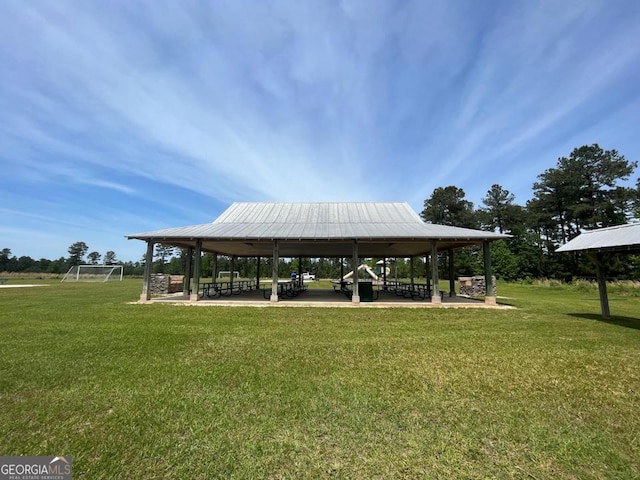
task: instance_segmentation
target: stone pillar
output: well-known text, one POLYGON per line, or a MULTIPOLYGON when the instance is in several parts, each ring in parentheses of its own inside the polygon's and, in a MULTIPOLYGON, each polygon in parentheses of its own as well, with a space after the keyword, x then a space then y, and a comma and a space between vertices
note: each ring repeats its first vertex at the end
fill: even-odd
POLYGON ((272 277, 272 291, 270 299, 271 302, 278 302, 278 273, 279 255, 279 251, 278 240, 274 240, 273 247, 273 254, 272 277))
POLYGON ((185 275, 183 294, 185 296, 189 296, 191 288, 191 274, 193 258, 193 248, 189 247, 187 250, 187 257, 185 275))
POLYGON ((438 266, 438 256, 437 242, 434 241, 432 245, 431 262, 432 278, 433 286, 433 290, 431 298, 431 303, 436 304, 440 304, 441 300, 439 287, 438 266))
POLYGON ((353 240, 353 287, 352 304, 359 304, 360 300, 358 282, 358 268, 359 264, 358 251, 358 245, 357 240, 353 240))
POLYGON ((147 248, 145 256, 145 265, 143 279, 143 285, 142 292, 140 296, 140 301, 149 301, 151 298, 150 286, 152 269, 153 258, 154 242, 151 240, 147 240, 147 248))
POLYGON ((492 279, 491 265, 490 246, 489 242, 485 240, 483 243, 484 265, 485 287, 485 303, 491 305, 496 305, 496 297, 494 294, 492 279))
POLYGON ((199 295, 201 275, 201 264, 202 244, 202 240, 198 239, 196 242, 194 257, 193 275, 194 279, 192 292, 190 295, 190 301, 195 302, 199 300, 199 295))

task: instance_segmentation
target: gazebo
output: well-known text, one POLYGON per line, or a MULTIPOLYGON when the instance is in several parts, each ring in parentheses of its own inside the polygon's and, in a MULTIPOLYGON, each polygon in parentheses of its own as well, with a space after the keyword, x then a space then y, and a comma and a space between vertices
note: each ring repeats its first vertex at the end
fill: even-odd
POLYGON ((606 270, 607 264, 606 255, 615 253, 630 254, 640 254, 640 223, 635 224, 627 224, 588 231, 582 233, 556 250, 558 252, 585 252, 596 265, 596 273, 600 299, 602 316, 606 319, 610 318, 610 314, 606 282, 606 270))
MULTIPOLYGON (((359 264, 359 258, 419 257, 424 256, 435 260, 439 252, 448 251, 451 288, 453 291, 453 250, 466 246, 483 245, 486 303, 495 304, 492 281, 489 242, 510 236, 492 232, 426 223, 405 202, 260 203, 234 203, 213 222, 128 235, 128 239, 138 239, 147 242, 145 269, 141 301, 148 301, 151 297, 149 288, 154 245, 158 243, 187 249, 188 257, 185 292, 191 292, 190 301, 199 301, 201 269, 200 263, 202 252, 232 257, 256 257, 273 257, 271 302, 278 302, 278 263, 280 257, 299 258, 337 258, 352 257, 354 266, 359 264), (194 285, 189 284, 192 274, 194 285)), ((437 261, 431 261, 431 277, 432 291, 429 298, 432 303, 440 303, 437 261)), ((354 274, 352 303, 359 304, 358 276, 354 274)))

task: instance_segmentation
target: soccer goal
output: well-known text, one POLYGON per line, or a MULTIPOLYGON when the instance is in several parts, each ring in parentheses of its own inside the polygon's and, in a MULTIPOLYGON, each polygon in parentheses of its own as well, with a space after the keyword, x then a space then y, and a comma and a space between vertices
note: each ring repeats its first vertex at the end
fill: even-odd
POLYGON ((94 265, 88 264, 86 265, 82 265, 72 266, 62 279, 61 282, 79 282, 77 281, 93 282, 122 281, 123 275, 123 265, 94 265))
MULTIPOLYGON (((219 271, 218 274, 218 279, 223 278, 227 278, 231 277, 231 272, 229 271, 219 271)), ((233 274, 233 278, 238 279, 239 277, 239 271, 234 271, 233 274)))

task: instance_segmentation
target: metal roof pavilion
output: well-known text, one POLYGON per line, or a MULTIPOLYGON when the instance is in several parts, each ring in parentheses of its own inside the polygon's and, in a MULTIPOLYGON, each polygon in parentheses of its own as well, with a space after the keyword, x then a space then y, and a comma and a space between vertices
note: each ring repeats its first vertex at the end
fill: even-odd
POLYGON ((640 253, 640 223, 627 224, 583 232, 578 236, 556 250, 559 252, 575 252, 579 251, 588 253, 596 265, 602 316, 610 319, 610 312, 606 284, 607 254, 622 253, 631 254, 640 253))
POLYGON ((640 223, 628 224, 610 227, 584 232, 564 245, 557 249, 558 252, 582 251, 593 252, 640 253, 640 223))
POLYGON ((193 248, 199 239, 202 250, 232 256, 267 256, 272 254, 274 239, 280 242, 280 257, 338 257, 351 255, 353 240, 359 243, 359 252, 362 257, 407 256, 429 255, 435 242, 439 250, 446 250, 510 237, 506 235, 465 228, 424 223, 406 202, 395 202, 273 203, 241 202, 233 204, 212 223, 173 228, 129 235, 128 238, 168 244, 184 248, 193 248))

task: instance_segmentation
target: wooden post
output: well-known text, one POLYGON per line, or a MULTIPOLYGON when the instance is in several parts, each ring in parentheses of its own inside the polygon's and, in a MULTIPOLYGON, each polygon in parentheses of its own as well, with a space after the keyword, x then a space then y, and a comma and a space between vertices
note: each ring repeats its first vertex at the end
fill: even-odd
POLYGON ((187 257, 185 275, 185 279, 183 289, 183 294, 186 298, 190 295, 191 285, 191 274, 193 258, 193 247, 187 247, 187 257))
POLYGON ((610 314, 606 281, 606 267, 602 253, 596 253, 594 260, 596 264, 596 271, 599 293, 602 317, 605 319, 610 319, 610 314))
POLYGON ((342 257, 340 257, 340 278, 341 286, 344 276, 344 258, 342 257))
POLYGON ((358 254, 358 245, 357 240, 353 240, 353 287, 352 304, 359 304, 360 300, 358 282, 359 281, 358 276, 358 266, 359 261, 358 254))
POLYGON ((236 261, 236 257, 232 256, 230 260, 230 275, 229 282, 230 291, 233 292, 233 285, 234 273, 236 261))
POLYGON ((383 281, 383 290, 387 291, 387 284, 386 265, 386 257, 383 257, 382 271, 383 281))
POLYGON ((298 272, 297 279, 301 284, 304 283, 302 277, 302 257, 298 257, 298 272))
POLYGON ((260 282, 261 258, 259 255, 257 258, 256 278, 256 288, 259 289, 260 287, 260 282))
POLYGON ((218 274, 218 255, 217 253, 213 253, 212 266, 212 282, 215 282, 217 278, 218 274))
POLYGON ((452 298, 456 296, 455 288, 454 269, 454 252, 453 248, 448 250, 448 261, 449 283, 449 297, 452 298))
POLYGON ((271 302, 278 302, 278 277, 279 255, 279 251, 278 240, 274 240, 273 247, 273 254, 272 277, 272 291, 270 299, 271 302))
POLYGON ((151 280, 152 266, 153 258, 154 242, 151 240, 147 240, 147 248, 145 256, 145 264, 143 280, 143 285, 142 292, 140 296, 140 301, 149 301, 151 298, 150 286, 151 280))
POLYGON ((194 265, 193 269, 194 283, 191 295, 190 296, 190 300, 194 302, 199 300, 199 295, 201 275, 201 262, 202 244, 202 240, 198 239, 196 243, 194 255, 194 265))
POLYGON ((413 294, 414 286, 414 258, 412 255, 410 258, 410 277, 411 291, 413 294))
POLYGON ((493 293, 492 271, 491 267, 490 244, 486 239, 483 243, 484 264, 485 282, 485 304, 496 305, 496 298, 493 293))
POLYGON ((432 245, 431 260, 432 279, 433 283, 433 290, 431 298, 431 303, 436 304, 440 304, 441 300, 439 288, 438 265, 438 255, 437 242, 434 241, 432 245))
MULTIPOLYGON (((431 286, 430 265, 430 257, 429 255, 425 255, 425 266, 426 288, 426 292, 429 293, 431 292, 431 286)), ((425 295, 425 300, 429 300, 429 295, 425 295)))

